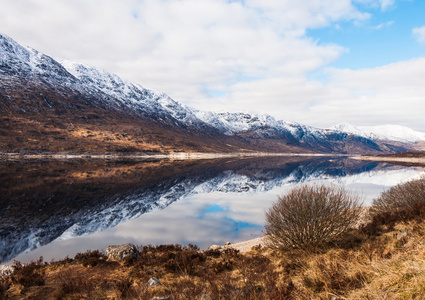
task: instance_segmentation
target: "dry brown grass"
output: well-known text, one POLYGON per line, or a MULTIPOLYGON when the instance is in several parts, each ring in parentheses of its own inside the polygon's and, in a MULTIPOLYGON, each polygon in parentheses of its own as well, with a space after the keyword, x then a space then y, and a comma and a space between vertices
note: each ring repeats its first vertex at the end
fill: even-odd
POLYGON ((213 250, 200 252, 193 246, 169 245, 140 247, 140 259, 122 262, 107 261, 101 253, 94 251, 79 254, 74 258, 47 264, 40 262, 21 267, 19 272, 0 282, 0 295, 16 299, 24 298, 63 299, 150 299, 154 297, 170 297, 174 299, 196 299, 203 293, 215 299, 328 299, 333 295, 341 299, 423 299, 425 291, 425 221, 414 220, 406 223, 397 223, 394 228, 377 235, 369 235, 362 233, 361 229, 355 229, 337 243, 328 245, 319 251, 313 252, 294 250, 284 252, 263 247, 243 253, 230 249, 225 251, 213 250), (149 288, 145 285, 151 277, 156 277, 162 282, 162 286, 149 288), (34 281, 34 274, 39 274, 38 280, 34 281))

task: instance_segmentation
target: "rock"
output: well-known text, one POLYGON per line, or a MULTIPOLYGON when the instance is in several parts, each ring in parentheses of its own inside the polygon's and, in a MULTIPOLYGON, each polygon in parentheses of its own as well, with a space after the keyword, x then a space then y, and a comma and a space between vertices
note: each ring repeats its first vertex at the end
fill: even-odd
POLYGON ((146 286, 147 288, 151 287, 158 286, 162 285, 160 281, 155 277, 151 277, 147 283, 146 286))
POLYGON ((0 265, 0 278, 5 278, 11 275, 11 274, 14 270, 14 268, 13 266, 5 265, 0 265))
POLYGON ((112 245, 107 247, 106 250, 106 254, 108 258, 108 259, 113 260, 120 261, 126 259, 136 259, 139 257, 139 253, 134 245, 130 243, 126 244, 118 245, 112 245))
POLYGON ((211 245, 209 248, 209 250, 220 250, 222 247, 218 245, 211 245))
POLYGON ((230 246, 232 244, 230 242, 226 242, 225 245, 226 246, 230 246))
POLYGON ((151 300, 173 300, 172 296, 166 294, 170 294, 170 292, 167 287, 163 286, 161 282, 155 277, 151 277, 148 281, 145 286, 145 289, 152 289, 155 295, 156 294, 163 294, 160 296, 155 296, 150 299, 151 300))

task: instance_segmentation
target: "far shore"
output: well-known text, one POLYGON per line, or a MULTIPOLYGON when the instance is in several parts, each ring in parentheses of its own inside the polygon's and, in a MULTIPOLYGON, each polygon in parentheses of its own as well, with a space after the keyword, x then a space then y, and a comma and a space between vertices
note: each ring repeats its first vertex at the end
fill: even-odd
POLYGON ((354 159, 366 161, 371 161, 384 162, 393 163, 412 164, 425 165, 425 157, 400 157, 380 156, 353 156, 352 159, 354 159))
POLYGON ((325 157, 346 156, 348 155, 334 154, 304 153, 279 153, 257 152, 243 152, 221 153, 193 152, 177 152, 167 153, 163 152, 157 153, 146 153, 142 152, 130 153, 120 153, 116 152, 100 153, 50 153, 12 153, 0 152, 0 161, 8 160, 6 161, 15 160, 141 160, 164 159, 178 160, 195 159, 214 159, 221 158, 244 157, 291 156, 320 157, 325 157))

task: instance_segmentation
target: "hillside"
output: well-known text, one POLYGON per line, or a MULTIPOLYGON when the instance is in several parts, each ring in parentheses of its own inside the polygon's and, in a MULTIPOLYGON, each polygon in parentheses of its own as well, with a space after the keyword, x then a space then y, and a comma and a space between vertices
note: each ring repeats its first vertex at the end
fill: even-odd
POLYGON ((84 65, 63 60, 56 60, 33 49, 22 46, 7 36, 0 34, 0 151, 5 152, 36 151, 41 152, 111 152, 194 152, 280 152, 373 154, 398 152, 415 149, 415 141, 411 139, 405 140, 390 140, 372 136, 366 136, 340 129, 320 129, 292 122, 277 120, 270 115, 247 113, 226 113, 203 112, 185 106, 175 101, 165 94, 146 89, 138 84, 134 84, 106 71, 84 65))

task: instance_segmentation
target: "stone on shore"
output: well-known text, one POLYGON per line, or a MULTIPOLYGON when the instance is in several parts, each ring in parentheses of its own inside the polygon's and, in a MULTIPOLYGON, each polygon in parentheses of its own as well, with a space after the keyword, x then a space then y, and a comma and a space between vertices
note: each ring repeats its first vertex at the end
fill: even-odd
POLYGON ((107 247, 106 250, 106 254, 108 258, 108 259, 112 260, 121 261, 125 259, 136 259, 139 257, 139 253, 134 245, 130 243, 126 244, 118 245, 112 245, 107 247))
POLYGON ((221 246, 217 245, 212 245, 207 249, 212 250, 220 250, 223 248, 221 246))
POLYGON ((0 265, 0 278, 5 278, 11 275, 14 270, 14 268, 13 266, 5 265, 0 265))
POLYGON ((159 286, 162 285, 160 281, 155 277, 151 277, 147 283, 147 287, 159 286))

